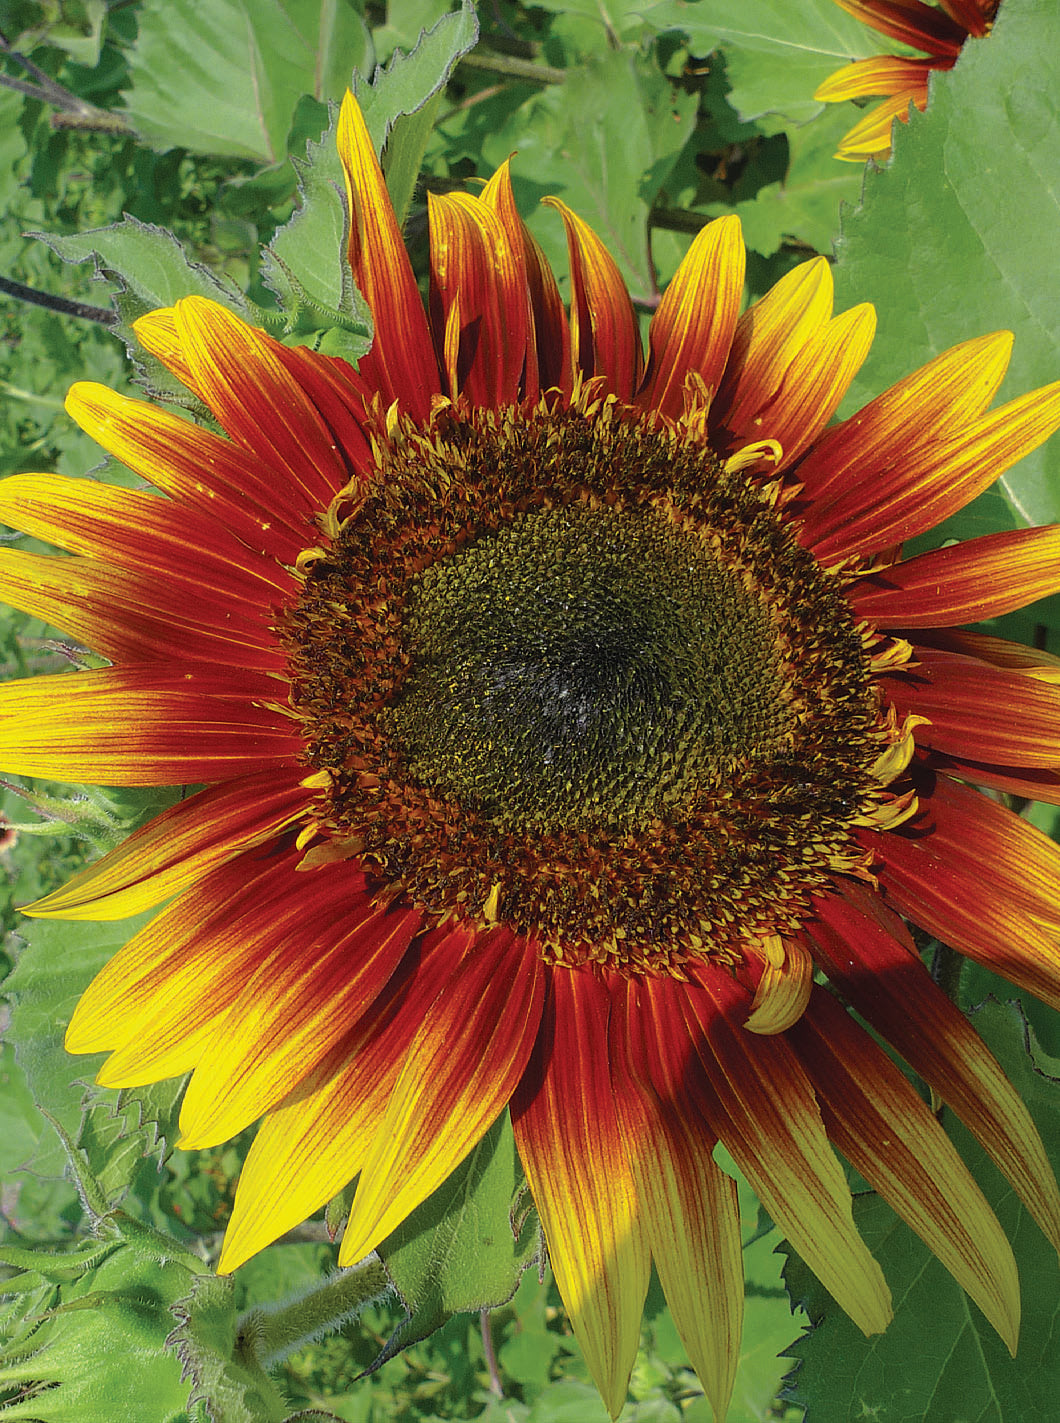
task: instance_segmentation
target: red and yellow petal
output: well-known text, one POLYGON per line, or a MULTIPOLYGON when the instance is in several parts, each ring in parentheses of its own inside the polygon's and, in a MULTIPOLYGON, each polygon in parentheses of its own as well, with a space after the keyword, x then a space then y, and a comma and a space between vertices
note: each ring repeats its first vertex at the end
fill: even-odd
POLYGON ((273 770, 204 789, 160 813, 99 860, 82 869, 59 888, 21 911, 34 917, 103 921, 135 915, 193 887, 212 869, 248 849, 261 846, 306 815, 310 798, 301 781, 301 769, 273 770))
POLYGON ((914 0, 835 0, 841 7, 856 18, 892 39, 929 53, 957 55, 967 35, 967 30, 943 9, 914 0))
POLYGON ((409 1049, 426 1014, 468 955, 466 937, 437 929, 417 941, 374 1005, 369 1022, 362 1018, 265 1119, 245 1160, 218 1268, 226 1274, 324 1204, 360 1172, 385 1115, 387 1105, 409 1049))
POLYGON ((736 1183, 712 1161, 715 1136, 680 1083, 666 1074, 670 1058, 661 1044, 681 1041, 687 1032, 681 1013, 679 993, 649 995, 641 982, 630 980, 615 986, 610 1028, 610 1049, 615 1100, 635 1181, 647 1237, 672 1316, 717 1418, 725 1418, 734 1384, 741 1339, 744 1297, 742 1248, 736 1183))
MULTIPOLYGON (((696 979, 684 991, 684 1015, 693 1052, 681 1070, 689 1092, 696 1092, 714 1121, 716 1132, 770 1214, 841 1307, 866 1334, 883 1331, 891 1319, 890 1294, 879 1267, 854 1225, 850 1194, 842 1168, 831 1149, 810 1083, 785 1037, 748 1034, 744 1027, 750 1008, 750 994, 721 969, 696 965, 696 979)), ((655 981, 647 980, 649 992, 655 989, 655 981)))
POLYGON ((1020 1320, 1019 1280, 1011 1247, 988 1203, 938 1121, 904 1075, 829 993, 815 989, 811 1004, 790 1037, 816 1091, 830 1140, 922 1239, 978 1305, 1015 1356, 1020 1320))
POLYGON ((649 1281, 650 1256, 643 1213, 615 1104, 608 1050, 609 989, 591 971, 556 969, 551 976, 552 989, 536 1050, 512 1103, 512 1121, 519 1152, 544 1229, 555 1277, 592 1375, 613 1418, 624 1404, 639 1341, 641 1315, 649 1281))
POLYGON ((347 92, 340 111, 337 139, 345 176, 350 216, 349 259, 355 281, 372 313, 374 325, 373 347, 359 361, 359 373, 372 389, 380 391, 387 406, 396 399, 413 418, 424 419, 440 386, 430 333, 417 285, 372 141, 355 97, 347 92))
POLYGON ((505 160, 482 190, 480 200, 496 212, 512 243, 521 247, 531 309, 532 334, 529 342, 525 394, 532 399, 541 391, 555 387, 569 393, 572 383, 570 331, 556 280, 541 248, 518 214, 510 179, 510 160, 505 160))
POLYGON ((429 1009, 409 1049, 364 1167, 340 1254, 340 1264, 358 1260, 371 1251, 454 1170, 503 1111, 524 1072, 541 1024, 545 991, 544 969, 536 946, 503 927, 484 934, 470 926, 454 928, 452 934, 464 938, 470 952, 429 1009))
POLYGON ((275 683, 259 674, 150 665, 129 669, 105 668, 62 677, 34 678, 0 684, 0 754, 9 773, 112 786, 176 785, 234 779, 300 760, 302 745, 290 722, 255 699, 276 696, 275 683))
POLYGON ((442 196, 428 195, 430 230, 432 327, 436 333, 444 333, 440 361, 454 399, 462 392, 473 406, 493 409, 517 401, 527 361, 530 330, 529 298, 523 245, 514 243, 493 207, 470 195, 456 193, 442 196), (455 336, 449 336, 455 314, 455 336))
POLYGON ((866 576, 846 590, 856 615, 882 626, 909 628, 967 623, 996 617, 1060 591, 1060 524, 992 534, 926 553, 866 576))
POLYGON ((927 97, 928 75, 933 68, 939 67, 937 61, 889 55, 882 55, 855 61, 838 70, 819 85, 813 96, 818 101, 837 102, 864 97, 881 96, 903 97, 906 103, 913 101, 921 108, 927 97))
POLYGON ((1060 685, 1018 671, 992 666, 971 657, 914 645, 915 666, 908 671, 885 673, 878 680, 901 718, 911 712, 928 718, 931 724, 917 731, 918 744, 958 756, 1003 765, 1050 768, 1060 766, 1060 685))
POLYGON ((222 1016, 186 1090, 180 1116, 181 1148, 205 1148, 230 1139, 288 1095, 369 1010, 397 968, 422 924, 422 912, 410 907, 376 909, 365 896, 357 903, 358 880, 345 862, 312 872, 317 892, 311 901, 290 877, 285 893, 298 910, 297 920, 289 926, 280 951, 246 977, 242 991, 222 1016))
POLYGON ((557 198, 551 197, 542 200, 561 214, 566 228, 571 274, 572 296, 570 315, 570 339, 575 369, 586 377, 603 376, 608 390, 624 401, 630 400, 640 381, 643 368, 643 357, 636 316, 627 290, 616 263, 598 237, 581 218, 557 198))
POLYGON ((637 404, 676 417, 683 408, 686 376, 696 374, 709 392, 717 390, 729 354, 743 291, 746 256, 739 219, 730 215, 709 223, 699 232, 664 293, 649 327, 650 359, 637 404))
MULTIPOLYGON (((884 909, 876 896, 853 885, 844 888, 844 896, 822 896, 815 901, 816 918, 805 925, 820 966, 853 1006, 947 1102, 995 1160, 1052 1243, 1060 1250, 1060 1194, 1041 1140, 1026 1107, 968 1020, 936 985, 911 946, 900 941, 886 925, 884 909)), ((905 933, 898 920, 894 930, 905 933)))

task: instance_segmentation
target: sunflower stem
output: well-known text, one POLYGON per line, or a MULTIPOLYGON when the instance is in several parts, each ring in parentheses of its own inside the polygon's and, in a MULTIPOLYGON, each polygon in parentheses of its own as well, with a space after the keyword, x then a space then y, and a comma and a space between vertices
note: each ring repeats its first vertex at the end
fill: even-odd
POLYGON ((302 1345, 331 1333, 359 1316, 362 1311, 392 1291, 392 1285, 378 1256, 373 1254, 356 1265, 330 1276, 314 1288, 274 1305, 247 1311, 238 1322, 237 1351, 245 1361, 266 1370, 274 1367, 302 1345))

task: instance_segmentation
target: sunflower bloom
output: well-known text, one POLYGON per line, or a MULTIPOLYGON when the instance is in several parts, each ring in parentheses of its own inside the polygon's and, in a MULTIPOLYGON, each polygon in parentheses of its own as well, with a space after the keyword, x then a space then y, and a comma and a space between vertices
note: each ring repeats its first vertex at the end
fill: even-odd
POLYGON ((889 153, 893 121, 907 122, 910 103, 922 112, 927 107, 929 76, 933 70, 951 70, 966 39, 988 35, 998 10, 999 0, 939 0, 937 5, 918 0, 835 0, 842 8, 887 37, 922 52, 926 57, 883 55, 856 61, 835 72, 818 87, 813 98, 829 103, 883 95, 883 102, 875 107, 844 136, 835 157, 855 162, 889 153))
POLYGON ((1009 1242, 923 1097, 848 1010, 852 1007, 975 1132, 1055 1246, 1060 1243, 1060 1195, 1034 1124, 998 1065, 914 952, 908 920, 1052 1004, 1060 1005, 1060 849, 980 787, 1060 803, 1060 661, 960 627, 1060 590, 1060 525, 998 534, 902 560, 900 546, 963 506, 1060 425, 1060 383, 990 410, 1012 343, 999 333, 949 350, 841 423, 830 422, 874 335, 870 306, 833 316, 831 271, 823 258, 801 265, 740 316, 745 254, 736 218, 715 220, 698 235, 651 321, 647 358, 618 268, 591 229, 554 198, 569 243, 572 295, 569 317, 543 255, 516 212, 506 165, 479 194, 431 198, 430 298, 425 312, 359 107, 348 97, 338 127, 351 216, 350 265, 375 317, 374 345, 358 366, 276 341, 200 297, 142 317, 137 336, 209 409, 223 434, 87 382, 73 387, 67 408, 84 429, 159 493, 44 475, 15 475, 0 485, 0 518, 72 556, 0 553, 3 595, 101 652, 111 666, 0 688, 0 754, 10 772, 111 785, 203 785, 28 912, 60 919, 110 919, 165 905, 104 968, 81 999, 66 1037, 71 1052, 110 1051, 99 1081, 130 1087, 189 1072, 180 1145, 208 1147, 263 1119, 243 1170, 219 1268, 229 1272, 361 1176, 338 1263, 362 1259, 446 1178, 507 1107, 563 1299, 611 1413, 624 1402, 652 1260, 706 1394, 724 1417, 739 1350, 743 1290, 735 1183, 713 1160, 721 1141, 777 1223, 865 1333, 888 1324, 889 1288, 854 1224, 841 1154, 905 1217, 1015 1349, 1020 1295, 1009 1242))

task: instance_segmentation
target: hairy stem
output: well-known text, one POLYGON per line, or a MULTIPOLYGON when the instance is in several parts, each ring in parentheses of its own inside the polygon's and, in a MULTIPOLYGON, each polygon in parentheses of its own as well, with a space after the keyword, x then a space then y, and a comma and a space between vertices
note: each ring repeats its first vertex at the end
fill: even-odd
POLYGON ((237 1352, 263 1369, 273 1367, 306 1342, 329 1334, 355 1318, 367 1307, 385 1296, 392 1287, 379 1257, 373 1254, 351 1268, 336 1273, 305 1293, 276 1305, 250 1310, 238 1321, 237 1352))

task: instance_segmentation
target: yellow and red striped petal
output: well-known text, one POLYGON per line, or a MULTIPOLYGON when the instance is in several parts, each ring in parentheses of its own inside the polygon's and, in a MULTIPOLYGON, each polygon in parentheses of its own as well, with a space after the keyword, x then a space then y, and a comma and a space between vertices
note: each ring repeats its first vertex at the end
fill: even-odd
POLYGON ((542 200, 561 214, 565 225, 571 273, 570 339, 574 366, 584 377, 603 376, 608 390, 624 401, 630 400, 640 381, 643 368, 643 357, 637 321, 627 289, 614 259, 590 227, 575 213, 557 198, 549 197, 542 200))
POLYGON ((1060 524, 997 533, 929 552, 865 577, 846 590, 856 615, 886 627, 912 628, 973 622, 998 616, 1060 591, 1060 524))
POLYGON ((455 1169, 503 1111, 526 1067, 540 1026, 545 993, 544 970, 537 947, 504 927, 484 934, 470 926, 452 930, 474 948, 429 1009, 409 1050, 364 1167, 343 1242, 340 1263, 358 1260, 371 1251, 455 1169))
POLYGON ((267 842, 305 815, 311 797, 301 784, 301 770, 294 768, 287 772, 277 769, 204 789, 160 813, 99 860, 85 867, 59 888, 21 911, 35 917, 74 920, 113 920, 137 914, 191 888, 210 870, 248 849, 267 842))
POLYGON ((1009 362, 1013 341, 1011 332, 999 332, 972 339, 953 347, 891 387, 852 416, 827 431, 799 466, 799 477, 816 507, 826 505, 867 481, 937 447, 955 431, 980 417, 998 390, 1009 362))
POLYGON ((890 547, 926 531, 965 506, 1018 460, 1038 446, 1060 426, 1060 381, 1016 399, 981 418, 968 428, 949 433, 932 446, 905 456, 887 470, 877 469, 866 459, 856 486, 820 510, 815 503, 807 514, 802 537, 820 559, 831 561, 890 547))
POLYGON ((377 1000, 369 1019, 357 1023, 264 1121, 245 1160, 218 1269, 227 1274, 294 1225, 313 1214, 362 1170, 407 1054, 429 1008, 452 980, 468 953, 466 937, 441 930, 432 931, 414 945, 377 1000))
POLYGON ((359 372, 371 388, 382 392, 384 406, 398 399, 402 408, 418 420, 428 416, 432 397, 441 389, 425 312, 373 144, 356 99, 348 91, 341 106, 337 135, 339 155, 343 165, 350 213, 349 259, 355 282, 371 309, 375 329, 372 347, 359 361, 359 372))
POLYGON ((8 773, 113 786, 175 785, 231 779, 256 773, 278 763, 296 764, 303 748, 290 723, 254 699, 275 696, 276 683, 260 675, 231 670, 177 669, 161 665, 125 669, 107 668, 58 677, 24 679, 0 685, 0 752, 8 773))
POLYGON ((901 717, 913 712, 931 721, 917 731, 917 743, 962 757, 1003 765, 1050 768, 1060 766, 1060 685, 1017 671, 992 666, 969 657, 914 644, 917 666, 909 671, 882 674, 880 684, 901 717))
POLYGON ((380 909, 351 900, 351 873, 345 863, 312 872, 320 890, 311 903, 297 885, 288 882, 287 895, 301 911, 283 939, 282 951, 249 974, 239 996, 223 1014, 186 1090, 180 1116, 182 1136, 178 1144, 185 1149, 208 1147, 228 1140, 288 1095, 356 1024, 379 996, 422 926, 422 912, 414 908, 380 909))
POLYGON ((546 1236, 555 1277, 591 1373, 613 1418, 623 1406, 639 1341, 641 1315, 649 1281, 650 1256, 643 1214, 615 1103, 608 1047, 609 990, 590 970, 554 970, 552 990, 537 1048, 512 1104, 512 1121, 519 1152, 546 1236))
POLYGON ((448 333, 454 311, 459 311, 454 351, 442 363, 454 399, 462 392, 473 406, 493 409, 517 401, 527 360, 531 334, 528 286, 522 245, 513 243, 494 209, 471 195, 456 193, 442 196, 428 194, 431 265, 430 306, 434 331, 448 333))
POLYGON ((708 391, 717 391, 728 356, 743 294, 746 255, 739 218, 727 215, 709 223, 698 233, 664 293, 649 327, 650 360, 637 403, 672 417, 682 413, 685 379, 691 373, 698 375, 708 391))
POLYGON ((829 1145, 812 1087, 784 1036, 756 1036, 743 1028, 750 1009, 750 994, 721 969, 695 965, 696 980, 684 989, 684 1014, 696 1058, 683 1066, 693 1092, 696 1075, 704 1107, 714 1119, 716 1132, 770 1214, 838 1303, 865 1334, 883 1331, 891 1319, 890 1294, 880 1268, 862 1240, 853 1221, 850 1194, 842 1168, 829 1145))
POLYGON ((1020 1314, 1019 1280, 1011 1247, 987 1201, 932 1112, 892 1061, 827 992, 816 988, 810 1005, 790 1037, 816 1091, 830 1140, 921 1238, 980 1307, 1014 1356, 1018 1338, 1020 1314))
POLYGON ((650 995, 642 981, 630 980, 615 985, 611 1022, 610 1048, 615 1099, 651 1250, 673 1319, 717 1418, 726 1418, 739 1358, 744 1300, 742 1247, 736 1183, 712 1161, 715 1136, 683 1086, 667 1074, 668 1056, 659 1043, 680 1042, 688 1033, 680 1010, 679 993, 650 995))
POLYGON ((518 214, 510 179, 510 160, 505 160, 480 193, 480 200, 495 211, 513 244, 522 251, 531 309, 531 338, 529 342, 525 394, 533 399, 540 391, 557 387, 569 393, 572 383, 572 376, 569 327, 556 280, 540 246, 518 214))
POLYGON ((286 662, 281 648, 267 632, 261 608, 251 604, 246 618, 242 606, 228 599, 209 596, 174 580, 113 567, 95 559, 51 557, 10 549, 0 551, 0 598, 42 619, 113 661, 207 662, 282 673, 286 662))
POLYGON ((101 447, 162 492, 229 528, 236 537, 260 555, 292 564, 300 551, 317 536, 311 520, 319 510, 300 490, 277 482, 249 451, 178 416, 88 382, 78 382, 68 393, 65 410, 101 447))
POLYGON ((957 55, 968 33, 942 10, 918 0, 835 0, 841 7, 856 18, 892 39, 930 53, 957 55))
POLYGON ((852 884, 839 896, 820 896, 815 902, 816 917, 805 926, 822 969, 856 1009, 957 1114, 999 1166, 1052 1243, 1060 1250, 1060 1195, 1041 1140, 1026 1107, 971 1024, 937 986, 914 951, 894 938, 880 920, 881 907, 866 907, 876 896, 852 884))
MULTIPOLYGON (((928 74, 939 65, 935 61, 890 55, 882 55, 858 60, 845 66, 831 75, 819 85, 813 96, 817 101, 838 102, 862 97, 883 96, 904 96, 906 104, 912 99, 920 108, 927 95, 928 74)), ((849 133, 844 140, 845 145, 849 137, 849 133)))
POLYGON ((0 522, 76 554, 105 560, 123 568, 194 583, 196 594, 216 595, 234 601, 242 615, 291 595, 295 581, 275 560, 262 557, 234 538, 218 521, 171 500, 98 482, 52 474, 20 474, 0 480, 0 522))

